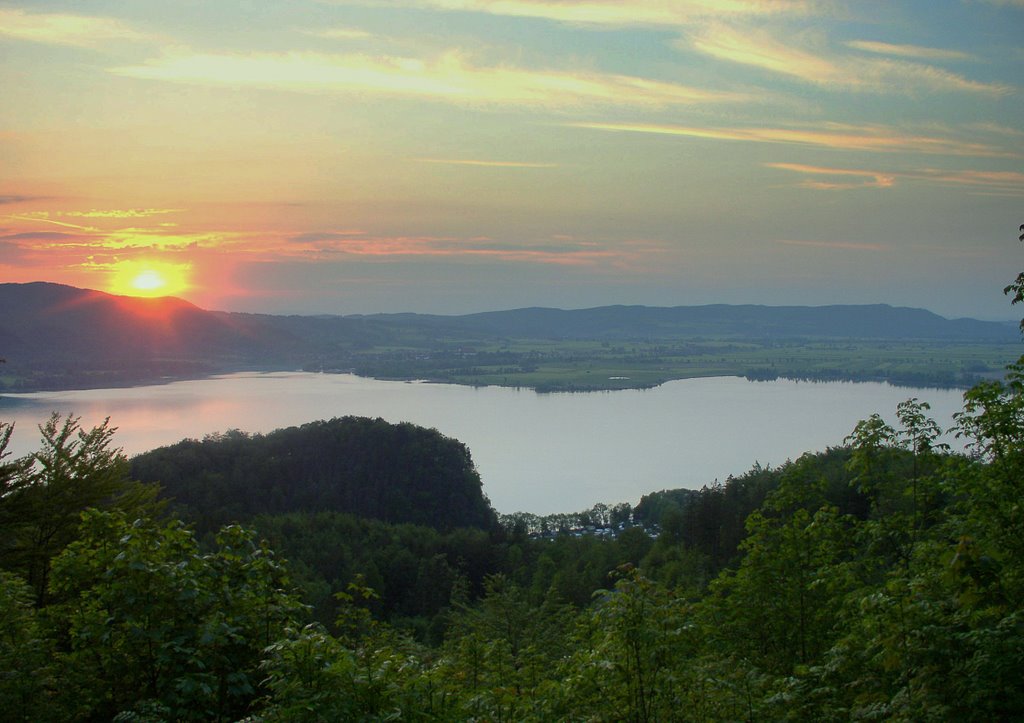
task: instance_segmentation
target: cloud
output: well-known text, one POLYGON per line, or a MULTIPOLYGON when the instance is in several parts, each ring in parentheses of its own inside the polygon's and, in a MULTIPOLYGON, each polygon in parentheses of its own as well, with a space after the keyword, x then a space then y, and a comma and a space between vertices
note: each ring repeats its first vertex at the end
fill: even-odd
POLYGON ((719 24, 715 24, 692 36, 691 43, 696 49, 717 59, 753 66, 818 84, 833 82, 841 73, 840 69, 829 61, 776 40, 765 32, 747 29, 743 30, 719 24))
POLYGON ((476 259, 564 266, 587 266, 623 260, 627 254, 623 251, 586 242, 549 244, 500 242, 485 238, 468 238, 420 236, 381 237, 372 235, 354 236, 346 232, 337 235, 325 234, 303 235, 292 239, 307 238, 306 253, 294 246, 284 249, 264 249, 274 255, 287 256, 301 255, 311 260, 332 256, 348 256, 380 261, 391 259, 426 258, 446 258, 466 261, 476 259))
POLYGON ((859 177, 870 179, 861 183, 842 183, 834 181, 811 181, 802 183, 802 187, 829 190, 872 187, 885 188, 893 186, 896 179, 977 189, 989 194, 1024 196, 1024 172, 1009 171, 919 169, 904 171, 882 171, 823 167, 789 163, 765 163, 767 167, 815 176, 838 177, 859 177))
POLYGON ((948 170, 930 169, 921 169, 907 175, 914 178, 944 185, 962 186, 976 189, 989 195, 1024 196, 1024 173, 1013 171, 948 170))
POLYGON ((348 230, 344 231, 324 232, 309 232, 296 235, 290 238, 291 242, 303 244, 314 244, 320 242, 332 242, 341 241, 353 237, 363 236, 367 235, 365 231, 357 230, 348 230))
POLYGON ((872 53, 927 60, 968 60, 974 58, 970 54, 960 51, 903 44, 895 44, 873 41, 855 41, 845 42, 846 46, 859 50, 872 53))
MULTIPOLYGON (((1008 94, 1012 89, 1004 84, 975 81, 953 72, 926 64, 888 58, 866 58, 858 56, 843 56, 827 57, 778 40, 762 30, 738 28, 716 23, 691 36, 689 42, 695 49, 717 59, 760 68, 774 73, 783 74, 827 89, 881 93, 918 92, 923 89, 935 92, 963 92, 1000 96, 1008 94)), ((882 47, 890 49, 888 54, 920 58, 936 58, 939 54, 948 59, 953 52, 914 46, 900 46, 860 41, 862 50, 866 44, 877 54, 882 47)))
POLYGON ((862 181, 853 183, 832 181, 806 181, 800 185, 804 187, 821 190, 845 190, 861 188, 888 188, 894 186, 894 175, 887 173, 855 169, 831 168, 789 163, 766 163, 765 166, 782 170, 787 170, 810 175, 847 178, 851 177, 867 179, 862 181))
POLYGON ((40 241, 44 240, 49 241, 67 239, 77 239, 81 238, 79 235, 61 232, 47 232, 27 232, 17 233, 0 236, 0 239, 7 241, 40 241))
POLYGON ((91 48, 99 47, 110 41, 121 40, 137 42, 152 40, 151 36, 133 29, 118 19, 55 13, 29 13, 19 9, 0 9, 0 35, 33 42, 91 48))
POLYGON ((239 54, 175 53, 137 65, 111 69, 114 74, 135 78, 193 84, 243 87, 311 93, 341 93, 360 92, 425 97, 458 103, 506 104, 560 107, 583 103, 651 107, 739 100, 737 95, 630 76, 583 71, 532 70, 510 66, 476 67, 459 51, 450 51, 433 60, 404 57, 299 52, 239 54))
POLYGON ((301 30, 304 34, 325 39, 348 40, 352 40, 365 39, 373 37, 371 33, 361 29, 345 27, 335 27, 315 30, 301 30))
POLYGON ((889 250, 885 246, 875 243, 835 241, 813 240, 781 240, 777 243, 784 245, 828 249, 862 251, 884 251, 889 250))
POLYGON ((953 138, 909 133, 888 126, 823 123, 820 127, 792 128, 751 127, 744 128, 695 127, 660 124, 593 122, 567 123, 571 127, 617 132, 647 133, 710 139, 814 146, 833 149, 878 152, 899 152, 937 155, 1019 158, 1020 154, 982 143, 953 138))
POLYGON ((410 7, 442 11, 479 13, 509 17, 540 19, 574 25, 604 27, 662 27, 675 28, 703 18, 718 17, 758 16, 786 13, 805 13, 818 4, 810 0, 690 0, 683 2, 676 0, 634 0, 628 3, 617 0, 386 0, 326 0, 329 4, 383 7, 410 7))
POLYGON ((146 209, 108 210, 70 211, 56 212, 54 215, 58 216, 88 218, 143 218, 158 215, 162 215, 181 212, 184 209, 163 209, 150 208, 146 209))
POLYGON ((9 195, 0 195, 0 205, 11 205, 32 202, 50 200, 46 197, 11 194, 9 195))
POLYGON ((17 215, 7 215, 6 217, 12 219, 37 223, 44 223, 86 231, 95 231, 95 228, 64 222, 58 221, 48 218, 49 212, 33 212, 17 215))
POLYGON ((457 159, 419 158, 415 158, 414 161, 422 163, 440 164, 494 168, 548 169, 558 167, 557 164, 534 162, 457 159))

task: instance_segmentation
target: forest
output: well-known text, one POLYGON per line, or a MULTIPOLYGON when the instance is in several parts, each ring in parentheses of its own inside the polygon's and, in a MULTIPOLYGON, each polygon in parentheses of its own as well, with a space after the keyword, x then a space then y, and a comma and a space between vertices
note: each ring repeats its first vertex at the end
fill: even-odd
MULTIPOLYGON (((857 424, 843 446, 696 490, 649 494, 634 507, 597 505, 574 516, 480 515, 487 499, 476 496, 458 527, 437 516, 411 521, 381 519, 372 509, 305 509, 301 494, 268 498, 253 470, 255 507, 230 512, 241 524, 218 525, 215 494, 198 505, 134 478, 146 459, 128 460, 114 447, 115 432, 106 425, 82 430, 75 419, 54 417, 42 429, 41 449, 32 456, 2 461, 0 580, 0 708, 13 720, 227 721, 432 720, 1010 720, 1024 715, 1024 618, 1024 514, 1020 505, 1024 450, 1024 368, 1014 365, 1005 380, 981 383, 966 393, 956 432, 970 441, 969 454, 952 454, 941 445, 926 403, 911 399, 899 405, 892 425, 877 414, 857 424)), ((395 455, 381 469, 404 470, 411 484, 439 475, 456 488, 480 491, 463 448, 431 431, 350 418, 309 426, 314 435, 395 455)), ((257 438, 229 434, 178 446, 180 472, 199 457, 209 485, 232 492, 233 449, 263 444, 267 456, 306 442, 298 429, 257 438)), ((374 476, 368 450, 347 484, 354 491, 374 476)), ((151 454, 165 475, 173 472, 173 446, 151 454)), ((307 448, 302 465, 317 465, 322 456, 307 448)), ((258 463, 271 477, 279 472, 267 457, 258 463)))
MULTIPOLYGON (((465 446, 432 430, 348 416, 256 436, 227 432, 126 459, 108 422, 86 430, 76 418, 55 415, 42 427, 39 451, 18 459, 7 453, 12 425, 0 423, 0 707, 7 720, 40 721, 776 721, 992 721, 1024 718, 1024 356, 1000 378, 980 382, 967 391, 952 432, 968 445, 962 454, 944 445, 927 403, 914 398, 859 422, 840 446, 698 489, 649 493, 634 506, 597 504, 574 515, 494 514, 465 446)), ((1024 273, 1006 291, 1024 301, 1024 273)))

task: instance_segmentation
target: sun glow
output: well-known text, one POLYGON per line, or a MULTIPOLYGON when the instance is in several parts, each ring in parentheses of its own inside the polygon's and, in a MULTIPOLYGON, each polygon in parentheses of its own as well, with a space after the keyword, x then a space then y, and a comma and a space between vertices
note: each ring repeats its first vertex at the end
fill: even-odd
POLYGON ((178 295, 189 288, 187 276, 191 266, 184 264, 172 264, 161 262, 123 262, 117 265, 109 290, 114 294, 141 297, 154 297, 178 295))

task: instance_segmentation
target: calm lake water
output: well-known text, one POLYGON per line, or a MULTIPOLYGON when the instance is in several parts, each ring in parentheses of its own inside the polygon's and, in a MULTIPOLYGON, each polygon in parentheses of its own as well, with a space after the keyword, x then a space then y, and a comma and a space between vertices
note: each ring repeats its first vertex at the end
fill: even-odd
POLYGON ((952 425, 952 414, 962 408, 960 390, 911 389, 876 383, 751 382, 733 377, 679 380, 649 390, 545 394, 506 388, 378 381, 347 375, 302 373, 232 375, 143 387, 7 395, 0 399, 0 420, 16 422, 11 451, 18 456, 38 447, 38 425, 53 411, 80 415, 84 426, 92 426, 108 416, 118 429, 114 442, 130 454, 228 429, 259 432, 345 415, 380 417, 392 422, 407 421, 433 428, 468 445, 492 503, 499 512, 529 511, 540 514, 580 511, 596 503, 637 502, 643 494, 662 489, 693 488, 749 470, 755 462, 772 467, 806 452, 839 445, 859 420, 877 412, 893 423, 897 403, 913 396, 931 404, 931 414, 944 429, 952 425))

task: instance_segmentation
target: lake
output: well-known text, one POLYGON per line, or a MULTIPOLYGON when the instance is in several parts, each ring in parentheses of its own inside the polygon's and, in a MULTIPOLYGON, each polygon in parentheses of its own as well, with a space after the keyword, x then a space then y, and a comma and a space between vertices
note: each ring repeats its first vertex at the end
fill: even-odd
POLYGON ((154 386, 9 395, 0 398, 0 421, 16 422, 11 451, 18 456, 38 449, 38 425, 54 411, 82 416, 83 425, 92 426, 108 416, 118 429, 114 442, 130 455, 171 443, 231 429, 259 432, 345 415, 379 417, 392 422, 407 421, 433 428, 468 445, 484 483, 484 491, 499 512, 527 511, 542 514, 580 511, 598 503, 637 502, 644 493, 671 488, 696 488, 749 470, 754 463, 775 466, 809 451, 840 445, 858 421, 876 412, 893 424, 897 403, 913 396, 931 404, 931 415, 946 429, 963 403, 959 390, 912 389, 876 383, 751 382, 734 376, 673 381, 653 389, 604 392, 537 394, 531 390, 372 380, 348 374, 294 373, 242 373, 154 386))

